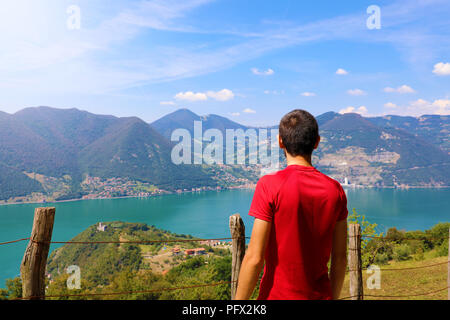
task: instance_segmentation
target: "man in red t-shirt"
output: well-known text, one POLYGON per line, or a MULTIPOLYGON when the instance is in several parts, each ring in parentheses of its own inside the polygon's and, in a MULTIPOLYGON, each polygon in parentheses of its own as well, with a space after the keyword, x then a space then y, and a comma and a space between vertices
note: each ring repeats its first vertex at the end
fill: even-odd
POLYGON ((342 288, 347 262, 346 258, 347 244, 347 199, 344 191, 339 183, 318 171, 311 164, 312 151, 317 148, 320 141, 318 125, 314 117, 304 110, 295 110, 282 117, 279 128, 279 146, 284 150, 287 161, 287 168, 276 173, 264 176, 258 181, 249 213, 255 219, 250 242, 241 267, 235 300, 248 300, 254 289, 263 266, 264 270, 258 299, 296 300, 313 299, 337 299, 342 288), (331 255, 331 266, 329 274, 327 265, 331 255))

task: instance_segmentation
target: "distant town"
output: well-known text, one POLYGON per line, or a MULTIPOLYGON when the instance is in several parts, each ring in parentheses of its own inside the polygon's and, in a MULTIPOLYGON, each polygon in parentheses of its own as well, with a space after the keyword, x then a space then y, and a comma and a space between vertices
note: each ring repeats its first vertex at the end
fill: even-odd
MULTIPOLYGON (((61 200, 57 200, 56 196, 60 194, 61 190, 67 190, 66 184, 62 181, 55 182, 56 179, 52 178, 55 191, 50 195, 46 195, 42 193, 33 193, 29 195, 11 198, 7 200, 0 200, 0 205, 5 204, 32 203, 60 202, 95 199, 107 199, 133 197, 150 197, 167 194, 178 194, 192 192, 217 191, 235 189, 250 189, 255 188, 256 184, 251 182, 247 179, 241 178, 237 178, 231 175, 226 175, 221 177, 222 181, 228 182, 230 186, 202 187, 177 189, 170 191, 159 188, 151 184, 137 181, 132 181, 126 178, 116 178, 102 179, 98 177, 87 176, 81 184, 84 195, 80 198, 76 199, 61 200)), ((48 179, 41 178, 40 181, 44 184, 48 179)))

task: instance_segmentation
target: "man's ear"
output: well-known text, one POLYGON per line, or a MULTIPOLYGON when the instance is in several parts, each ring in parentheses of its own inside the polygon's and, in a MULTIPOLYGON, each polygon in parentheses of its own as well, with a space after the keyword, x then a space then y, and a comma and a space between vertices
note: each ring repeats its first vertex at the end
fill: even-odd
POLYGON ((316 143, 314 147, 314 149, 317 149, 319 145, 321 138, 322 137, 318 136, 316 143))
POLYGON ((277 136, 279 144, 279 146, 281 149, 285 149, 285 147, 280 136, 279 137, 279 133, 277 136))

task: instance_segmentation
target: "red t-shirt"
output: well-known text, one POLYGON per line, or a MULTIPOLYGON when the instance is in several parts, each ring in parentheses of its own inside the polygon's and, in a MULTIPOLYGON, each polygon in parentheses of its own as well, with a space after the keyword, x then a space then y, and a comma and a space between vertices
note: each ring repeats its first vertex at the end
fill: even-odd
POLYGON ((336 222, 347 218, 348 212, 345 192, 339 183, 312 167, 297 165, 290 165, 286 169, 264 176, 258 181, 249 213, 253 217, 273 223, 265 256, 264 274, 260 286, 259 300, 273 299, 277 300, 330 299, 332 296, 327 264, 330 258, 333 232, 336 222))

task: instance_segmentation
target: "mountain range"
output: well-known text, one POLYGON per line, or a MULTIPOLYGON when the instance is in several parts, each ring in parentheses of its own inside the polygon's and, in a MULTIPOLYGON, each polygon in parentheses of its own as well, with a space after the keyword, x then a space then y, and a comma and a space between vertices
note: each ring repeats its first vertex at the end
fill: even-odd
POLYGON ((0 114, 0 200, 6 200, 12 197, 23 197, 33 192, 46 194, 50 199, 59 200, 78 198, 89 190, 83 190, 82 185, 87 176, 102 179, 117 178, 123 181, 141 181, 163 189, 186 188, 217 185, 209 173, 195 166, 182 165, 178 166, 173 164, 170 157, 171 143, 148 124, 137 117, 121 118, 93 114, 75 109, 64 110, 45 107, 24 109, 12 115, 4 113, 0 114))
MULTIPOLYGON (((186 109, 180 109, 150 124, 136 117, 121 118, 107 115, 98 115, 76 109, 58 109, 46 107, 25 108, 13 114, 0 112, 0 200, 6 202, 74 199, 91 195, 115 196, 134 195, 183 190, 236 186, 255 182, 259 178, 260 167, 213 165, 174 165, 171 160, 171 151, 174 143, 169 140, 173 129, 186 128, 193 135, 193 121, 202 121, 203 130, 214 128, 223 132, 227 129, 239 129, 246 130, 252 128, 217 115, 200 116, 186 109)), ((322 141, 313 159, 317 168, 336 179, 365 186, 423 186, 434 187, 450 185, 450 167, 449 116, 427 115, 416 118, 412 117, 390 116, 365 118, 357 114, 342 114, 328 112, 317 117, 322 141)))

